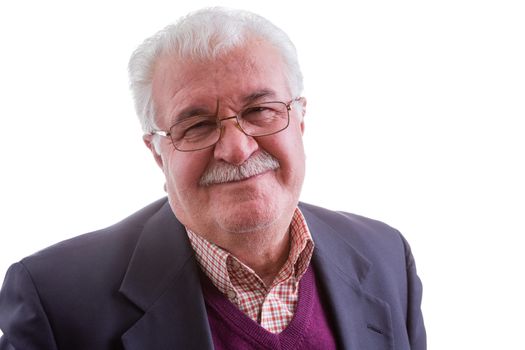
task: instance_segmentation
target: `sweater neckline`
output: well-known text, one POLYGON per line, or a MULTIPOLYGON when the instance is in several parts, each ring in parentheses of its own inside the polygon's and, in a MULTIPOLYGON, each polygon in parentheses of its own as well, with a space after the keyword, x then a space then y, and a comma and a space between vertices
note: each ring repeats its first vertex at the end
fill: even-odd
POLYGON ((286 349, 293 349, 298 347, 306 334, 311 323, 314 303, 314 296, 316 292, 314 272, 310 264, 299 283, 299 294, 295 313, 287 327, 282 332, 274 334, 264 328, 245 314, 235 305, 228 300, 211 282, 203 273, 201 276, 204 296, 206 304, 224 317, 225 322, 239 330, 239 335, 248 340, 255 341, 259 344, 266 347, 286 349))

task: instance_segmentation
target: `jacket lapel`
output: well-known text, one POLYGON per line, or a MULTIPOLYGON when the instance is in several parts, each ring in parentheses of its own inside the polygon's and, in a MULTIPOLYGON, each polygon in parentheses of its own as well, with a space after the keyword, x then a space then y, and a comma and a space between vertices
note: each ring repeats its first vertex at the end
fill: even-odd
POLYGON ((145 313, 121 338, 126 350, 161 349, 213 349, 212 341, 199 279, 199 272, 184 228, 172 213, 170 206, 166 203, 146 224, 137 244, 120 290, 125 296, 145 313))
POLYGON ((363 286, 368 274, 373 268, 372 264, 341 237, 341 233, 334 230, 329 224, 318 217, 311 209, 301 206, 301 210, 306 219, 315 244, 313 263, 317 278, 326 297, 326 306, 332 319, 341 348, 350 350, 369 349, 379 350, 386 349, 393 349, 393 339, 390 310, 389 305, 382 300, 368 293, 363 286))

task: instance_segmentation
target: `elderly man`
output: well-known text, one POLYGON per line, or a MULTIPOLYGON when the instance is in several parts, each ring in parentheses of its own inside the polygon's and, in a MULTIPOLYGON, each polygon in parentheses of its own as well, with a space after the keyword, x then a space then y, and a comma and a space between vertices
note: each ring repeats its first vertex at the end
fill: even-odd
POLYGON ((145 133, 144 141, 165 175, 167 196, 113 226, 60 243, 14 264, 8 272, 0 296, 0 326, 5 334, 0 341, 0 349, 141 349, 425 349, 425 332, 420 309, 421 287, 409 247, 399 232, 382 223, 351 214, 332 211, 298 202, 305 171, 305 158, 302 139, 306 101, 301 95, 302 79, 294 47, 285 33, 263 18, 250 13, 220 9, 206 9, 191 14, 146 40, 130 59, 130 75, 136 106, 145 133))

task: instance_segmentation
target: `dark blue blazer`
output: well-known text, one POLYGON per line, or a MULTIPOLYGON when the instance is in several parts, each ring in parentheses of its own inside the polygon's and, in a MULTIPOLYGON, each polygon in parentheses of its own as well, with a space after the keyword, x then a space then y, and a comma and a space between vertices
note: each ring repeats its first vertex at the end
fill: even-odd
MULTIPOLYGON (((59 349, 84 350, 125 349, 129 350, 214 349, 199 279, 199 271, 184 228, 174 215, 166 199, 161 199, 109 228, 70 239, 39 252, 10 267, 0 293, 0 327, 4 334, 0 341, 0 350, 46 350, 59 349)), ((422 289, 409 246, 399 232, 382 223, 350 214, 332 211, 301 203, 300 206, 316 243, 312 262, 324 301, 341 349, 370 350, 395 349, 426 349, 426 337, 420 307, 422 289)))

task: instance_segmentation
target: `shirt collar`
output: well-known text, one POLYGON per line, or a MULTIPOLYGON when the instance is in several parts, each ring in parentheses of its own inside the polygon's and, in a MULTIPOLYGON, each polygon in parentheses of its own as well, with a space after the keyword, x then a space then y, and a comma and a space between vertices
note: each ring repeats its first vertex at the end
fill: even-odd
MULTIPOLYGON (((236 293, 236 281, 241 276, 250 276, 256 279, 263 285, 261 280, 252 269, 245 265, 229 252, 213 243, 208 241, 198 234, 186 228, 187 233, 197 261, 202 270, 215 286, 225 295, 236 293), (236 273, 241 270, 243 273, 236 273)), ((290 249, 288 258, 276 277, 269 289, 278 284, 291 278, 294 278, 296 283, 301 279, 309 265, 313 253, 314 245, 312 238, 305 219, 299 208, 296 208, 289 227, 290 241, 290 249)))

